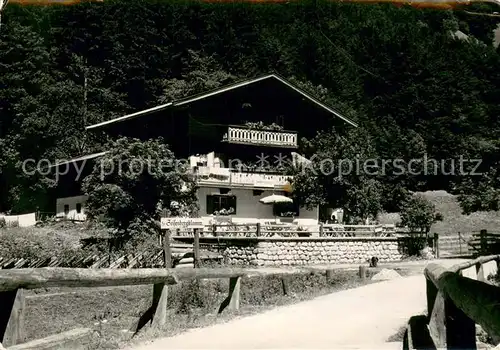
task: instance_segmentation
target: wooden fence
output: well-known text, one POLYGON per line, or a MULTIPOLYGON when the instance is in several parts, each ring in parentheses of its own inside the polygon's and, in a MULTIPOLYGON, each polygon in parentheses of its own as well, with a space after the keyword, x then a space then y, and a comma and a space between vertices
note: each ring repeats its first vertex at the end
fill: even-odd
POLYGON ((496 232, 489 232, 486 230, 474 231, 476 232, 464 233, 460 232, 456 235, 448 236, 441 235, 439 243, 442 250, 453 256, 470 256, 474 257, 497 254, 500 254, 500 233, 496 232))
MULTIPOLYGON (((188 259, 193 259, 193 263, 199 266, 201 262, 223 262, 223 254, 227 241, 218 238, 252 238, 258 237, 262 238, 271 237, 300 237, 304 231, 292 231, 289 226, 262 226, 255 224, 256 231, 248 230, 249 225, 218 225, 210 232, 197 229, 182 232, 178 229, 177 232, 164 231, 166 241, 172 242, 168 246, 174 265, 184 257, 188 256, 188 259), (217 238, 214 242, 204 244, 200 242, 200 237, 206 237, 217 238), (232 231, 227 229, 233 227, 241 227, 243 231, 232 231), (194 241, 190 244, 180 243, 190 237, 194 241), (224 228, 227 231, 219 231, 224 228)), ((165 267, 162 257, 167 246, 141 251, 143 252, 118 255, 111 250, 113 238, 88 238, 92 241, 100 240, 110 247, 108 251, 84 256, 41 258, 43 259, 11 257, 7 258, 0 256, 0 269, 34 268, 49 267, 94 268, 154 268, 165 267)), ((336 237, 343 238, 348 237, 352 238, 359 237, 408 237, 409 232, 396 232, 393 225, 373 225, 369 226, 355 225, 321 225, 317 237, 336 237)), ((430 240, 435 251, 439 250, 435 244, 435 237, 430 240)), ((311 231, 307 231, 305 237, 311 237, 311 231)))
POLYGON ((446 252, 448 256, 466 257, 470 257, 473 253, 471 248, 468 243, 471 240, 473 233, 467 233, 459 232, 455 235, 440 235, 439 240, 439 244, 442 251, 446 252))
POLYGON ((489 232, 486 230, 481 230, 478 234, 474 234, 470 240, 469 240, 468 244, 472 249, 473 255, 480 256, 488 255, 493 254, 500 254, 500 233, 495 233, 489 232))
MULTIPOLYGON (((4 258, 0 257, 0 269, 36 268, 47 267, 95 268, 109 268, 113 269, 122 268, 156 268, 165 267, 163 256, 163 248, 159 248, 152 250, 146 250, 137 254, 119 255, 111 253, 94 254, 85 256, 75 257, 56 257, 41 259, 13 258, 4 258)), ((171 243, 170 248, 175 267, 177 261, 181 260, 183 257, 192 255, 194 250, 193 244, 177 243, 171 243)), ((220 262, 223 258, 219 250, 212 251, 203 248, 210 248, 202 245, 200 247, 200 260, 206 262, 220 262)))
POLYGON ((48 344, 64 345, 68 348, 76 348, 75 341, 81 341, 92 336, 93 331, 89 329, 78 329, 23 344, 24 340, 24 314, 30 311, 25 309, 24 289, 31 289, 57 287, 93 287, 137 285, 153 284, 153 301, 151 306, 140 318, 136 328, 136 332, 146 325, 161 326, 167 322, 167 309, 168 287, 184 280, 195 279, 214 279, 229 278, 229 292, 217 311, 221 313, 225 310, 239 310, 241 277, 270 276, 281 276, 283 292, 286 296, 288 289, 288 280, 287 275, 302 273, 311 273, 312 270, 295 268, 286 270, 276 269, 213 268, 183 269, 137 269, 133 270, 58 268, 36 268, 34 269, 14 269, 0 271, 0 343, 9 349, 37 349, 46 348, 48 344))
POLYGON ((500 269, 500 255, 484 256, 455 266, 448 270, 437 264, 429 264, 425 270, 427 297, 427 315, 414 316, 409 321, 403 345, 403 349, 476 349, 476 322, 496 341, 500 341, 500 288, 486 282, 484 264, 494 261, 500 269), (462 271, 472 267, 476 269, 477 280, 462 276, 462 271))

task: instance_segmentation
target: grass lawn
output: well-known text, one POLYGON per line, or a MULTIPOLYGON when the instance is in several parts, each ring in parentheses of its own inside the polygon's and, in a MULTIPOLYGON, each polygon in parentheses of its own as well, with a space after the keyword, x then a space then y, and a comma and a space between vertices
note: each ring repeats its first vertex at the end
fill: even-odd
MULTIPOLYGON (((436 223, 431 227, 431 232, 435 232, 441 235, 455 235, 459 232, 467 234, 469 233, 478 232, 482 229, 486 229, 492 232, 500 232, 500 212, 478 212, 467 215, 463 215, 456 197, 444 191, 429 191, 420 193, 429 200, 436 206, 437 211, 443 214, 444 220, 436 223)), ((397 223, 400 219, 398 213, 388 213, 380 216, 381 223, 397 223)))
POLYGON ((158 337, 170 336, 194 327, 201 327, 228 320, 236 316, 253 314, 275 307, 313 298, 322 295, 371 283, 370 279, 363 281, 357 277, 357 271, 337 271, 332 279, 327 281, 325 275, 314 273, 290 276, 289 296, 282 296, 281 280, 277 277, 256 277, 242 279, 240 310, 237 314, 228 314, 217 315, 217 309, 226 296, 228 289, 228 279, 219 280, 187 281, 170 288, 168 304, 169 312, 169 322, 163 329, 152 329, 147 327, 133 338, 130 330, 144 310, 150 305, 152 296, 152 286, 140 286, 105 288, 51 289, 40 291, 27 291, 26 310, 26 328, 27 340, 32 340, 80 327, 87 327, 95 329, 96 333, 88 349, 118 349, 130 342, 141 342, 158 337))

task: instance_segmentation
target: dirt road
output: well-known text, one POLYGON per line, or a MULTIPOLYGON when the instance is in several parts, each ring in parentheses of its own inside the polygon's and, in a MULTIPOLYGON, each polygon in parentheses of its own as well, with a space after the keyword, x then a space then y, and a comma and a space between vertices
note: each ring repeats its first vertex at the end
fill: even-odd
MULTIPOLYGON (((401 349, 402 343, 387 343, 387 339, 398 331, 408 320, 411 316, 426 312, 425 278, 422 274, 369 285, 354 289, 338 292, 293 305, 279 308, 257 315, 236 319, 224 324, 220 324, 205 328, 195 329, 173 337, 160 339, 131 349, 136 350, 184 349, 294 349, 401 349)), ((445 260, 439 262, 448 267, 458 262, 457 260, 445 260)))

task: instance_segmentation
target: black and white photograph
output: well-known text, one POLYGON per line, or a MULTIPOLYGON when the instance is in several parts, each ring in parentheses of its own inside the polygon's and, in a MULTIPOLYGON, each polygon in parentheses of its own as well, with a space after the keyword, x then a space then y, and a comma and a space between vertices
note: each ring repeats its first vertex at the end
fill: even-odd
POLYGON ((290 350, 478 350, 500 349, 500 0, 0 0, 0 350, 290 350))

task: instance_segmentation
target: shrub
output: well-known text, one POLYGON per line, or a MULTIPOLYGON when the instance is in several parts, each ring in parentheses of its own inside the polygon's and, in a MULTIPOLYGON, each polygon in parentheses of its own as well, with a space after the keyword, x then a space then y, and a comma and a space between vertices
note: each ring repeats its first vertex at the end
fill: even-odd
MULTIPOLYGON (((160 247, 158 237, 147 233, 137 234, 127 241, 121 241, 110 236, 108 230, 101 225, 89 224, 77 224, 65 222, 58 222, 51 226, 22 228, 16 228, 8 227, 0 231, 0 258, 7 259, 25 259, 31 262, 56 258, 61 262, 60 267, 82 267, 71 265, 83 258, 95 256, 102 257, 111 252, 111 261, 125 255, 137 255, 138 253, 159 251, 160 247)), ((91 259, 86 264, 92 264, 96 259, 91 259)))
POLYGON ((0 217, 0 228, 4 228, 8 225, 6 225, 6 221, 4 217, 0 217))
POLYGON ((18 228, 8 227, 0 232, 0 257, 6 259, 26 259, 31 261, 42 260, 46 260, 56 257, 61 261, 68 261, 71 259, 90 256, 95 254, 108 253, 109 247, 106 240, 95 240, 89 243, 83 240, 89 236, 101 236, 107 232, 100 231, 102 228, 66 222, 55 223, 51 226, 23 228, 18 228))
POLYGON ((490 274, 487 279, 495 284, 495 285, 500 286, 500 270, 499 270, 494 274, 490 274))
POLYGON ((409 236, 401 238, 401 247, 403 251, 403 254, 409 257, 415 257, 420 256, 420 251, 429 246, 429 241, 430 239, 425 236, 418 235, 414 234, 409 235, 409 236))
POLYGON ((202 308, 205 306, 204 295, 203 295, 199 280, 191 280, 181 284, 183 285, 182 293, 178 294, 178 304, 176 308, 176 313, 188 313, 194 308, 202 308))
POLYGON ((401 223, 412 231, 417 233, 428 234, 433 223, 443 220, 442 214, 436 212, 435 206, 427 199, 420 195, 415 195, 404 203, 401 213, 401 223))
POLYGON ((67 259, 84 254, 78 239, 70 235, 53 230, 48 230, 37 228, 14 228, 10 227, 0 232, 0 257, 7 259, 15 258, 19 259, 21 258, 30 260, 49 259, 56 256, 60 259, 67 259))
POLYGON ((142 142, 136 139, 121 138, 109 144, 110 151, 96 163, 91 174, 85 178, 82 189, 89 196, 86 205, 86 212, 89 219, 103 222, 109 227, 115 229, 113 235, 125 240, 142 231, 159 232, 159 224, 155 220, 160 217, 162 209, 174 214, 182 207, 196 207, 195 184, 188 174, 186 166, 179 162, 168 147, 161 139, 142 142), (107 168, 106 175, 102 170, 103 165, 107 168))

